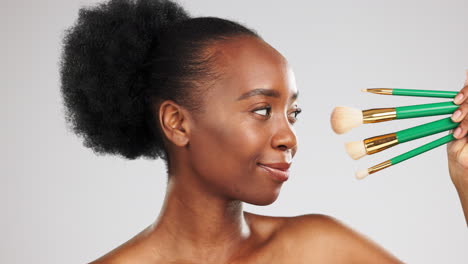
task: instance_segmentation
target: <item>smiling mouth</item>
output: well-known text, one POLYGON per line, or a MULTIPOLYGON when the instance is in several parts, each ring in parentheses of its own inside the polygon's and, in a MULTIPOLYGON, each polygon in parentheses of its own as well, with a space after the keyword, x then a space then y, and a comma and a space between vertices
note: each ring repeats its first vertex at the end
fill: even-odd
POLYGON ((257 163, 257 165, 262 164, 260 165, 268 166, 268 167, 284 171, 287 171, 290 167, 292 164, 292 162, 289 162, 289 163, 281 161, 282 162, 278 162, 262 163, 257 163))
POLYGON ((270 176, 275 180, 280 182, 284 182, 288 180, 289 178, 289 171, 288 169, 290 165, 288 164, 284 165, 284 162, 281 168, 278 164, 272 166, 276 166, 276 168, 265 165, 266 164, 257 163, 257 165, 266 171, 267 171, 270 176))

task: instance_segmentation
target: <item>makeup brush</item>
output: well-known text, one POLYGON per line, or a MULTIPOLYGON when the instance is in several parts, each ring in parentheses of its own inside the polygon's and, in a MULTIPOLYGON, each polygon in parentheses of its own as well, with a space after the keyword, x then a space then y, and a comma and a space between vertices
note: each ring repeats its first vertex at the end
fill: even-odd
POLYGON ((398 144, 417 139, 434 134, 456 128, 459 124, 451 120, 451 117, 442 119, 421 125, 396 132, 377 136, 365 139, 362 141, 349 142, 345 144, 346 151, 350 157, 356 160, 366 155, 370 155, 384 150, 398 144))
POLYGON ((421 154, 432 149, 447 143, 455 139, 455 138, 451 132, 450 134, 438 139, 416 148, 412 150, 405 153, 399 155, 389 160, 385 161, 367 169, 357 171, 355 175, 357 179, 361 180, 369 175, 386 168, 394 165, 411 158, 421 154))
POLYGON ((349 107, 336 107, 331 114, 331 125, 334 132, 338 134, 343 134, 362 124, 383 122, 398 119, 404 119, 438 115, 449 114, 453 113, 459 106, 451 102, 442 102, 440 103, 435 103, 405 106, 390 108, 379 108, 363 110, 362 111, 349 107))
POLYGON ((449 98, 453 98, 459 93, 455 91, 447 91, 425 90, 410 89, 390 88, 368 88, 366 89, 362 89, 363 92, 376 93, 374 94, 390 95, 411 96, 426 97, 449 98))

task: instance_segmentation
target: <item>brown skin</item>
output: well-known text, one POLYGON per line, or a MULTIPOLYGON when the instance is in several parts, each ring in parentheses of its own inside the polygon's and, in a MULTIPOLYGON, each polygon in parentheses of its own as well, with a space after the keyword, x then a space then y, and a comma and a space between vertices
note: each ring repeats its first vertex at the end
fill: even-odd
POLYGON ((457 140, 447 144, 447 148, 449 171, 452 181, 458 193, 464 213, 465 219, 468 226, 468 138, 467 136, 468 130, 468 71, 467 70, 464 86, 454 100, 454 103, 460 106, 456 112, 452 115, 452 120, 455 122, 460 122, 458 128, 454 130, 454 135, 457 140), (459 114, 455 113, 460 110, 459 114))
MULTIPOLYGON (((293 125, 297 101, 289 98, 297 92, 293 73, 286 60, 273 48, 263 41, 252 37, 239 37, 215 46, 222 55, 217 67, 225 74, 206 92, 204 113, 197 115, 190 113, 183 107, 171 101, 165 101, 159 107, 159 121, 165 135, 171 161, 169 180, 164 204, 156 221, 140 233, 122 245, 92 263, 207 263, 228 263, 232 264, 245 263, 327 263, 402 263, 398 259, 362 235, 357 233, 334 218, 323 215, 307 215, 292 217, 274 217, 257 215, 243 211, 243 202, 259 205, 272 204, 278 197, 282 184, 272 179, 257 163, 290 162, 297 151, 297 140, 293 125), (281 95, 277 98, 259 95, 236 101, 241 94, 257 88, 273 89, 281 95), (261 107, 270 105, 271 113, 261 107)), ((454 173, 463 173, 457 166, 454 173)))

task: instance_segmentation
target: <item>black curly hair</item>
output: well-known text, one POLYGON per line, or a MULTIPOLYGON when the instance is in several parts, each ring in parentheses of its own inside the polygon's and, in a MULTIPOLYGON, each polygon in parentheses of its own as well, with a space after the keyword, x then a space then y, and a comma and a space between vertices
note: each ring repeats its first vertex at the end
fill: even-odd
POLYGON ((98 154, 116 154, 128 159, 134 159, 140 157, 152 159, 161 158, 168 164, 168 154, 163 143, 163 135, 160 129, 154 104, 169 99, 185 107, 190 111, 199 112, 204 104, 202 95, 209 83, 221 75, 213 67, 217 52, 211 52, 209 47, 216 43, 244 35, 260 38, 256 32, 232 21, 214 17, 205 17, 191 18, 183 8, 175 2, 163 0, 111 0, 96 6, 80 9, 78 18, 74 25, 65 30, 60 66, 61 90, 65 107, 65 116, 73 131, 84 138, 84 144, 98 154))

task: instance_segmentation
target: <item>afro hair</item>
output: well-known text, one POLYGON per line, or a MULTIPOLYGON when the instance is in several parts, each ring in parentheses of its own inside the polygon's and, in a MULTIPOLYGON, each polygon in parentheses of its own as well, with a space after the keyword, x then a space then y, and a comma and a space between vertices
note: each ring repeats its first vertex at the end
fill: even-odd
POLYGON ((174 2, 163 0, 111 0, 90 8, 81 8, 76 23, 66 30, 63 40, 63 49, 60 64, 61 91, 65 107, 66 119, 75 133, 83 137, 85 146, 93 149, 96 154, 116 154, 131 160, 141 156, 153 159, 160 157, 167 161, 167 152, 164 147, 161 133, 157 127, 149 98, 171 99, 188 105, 191 101, 185 84, 197 78, 211 73, 210 68, 212 59, 203 54, 203 48, 212 41, 235 35, 246 34, 258 37, 256 33, 232 21, 216 18, 191 18, 183 8, 174 2))

